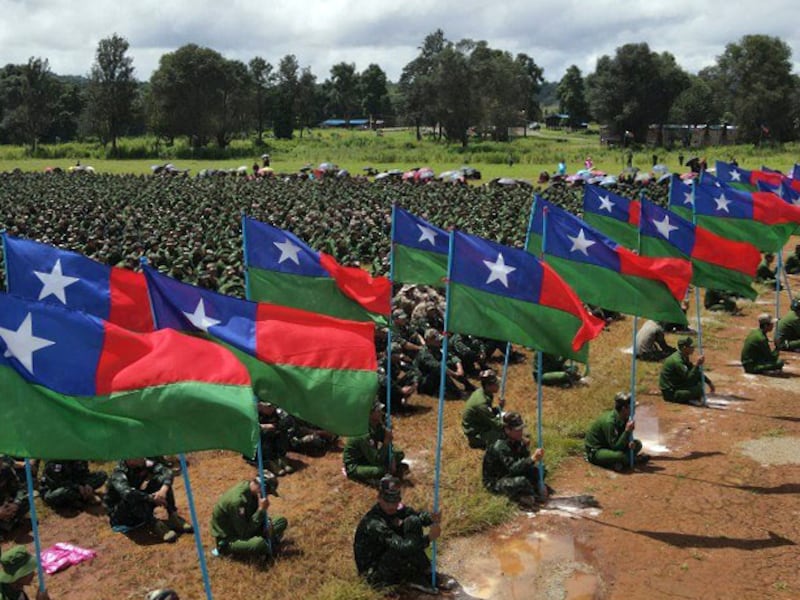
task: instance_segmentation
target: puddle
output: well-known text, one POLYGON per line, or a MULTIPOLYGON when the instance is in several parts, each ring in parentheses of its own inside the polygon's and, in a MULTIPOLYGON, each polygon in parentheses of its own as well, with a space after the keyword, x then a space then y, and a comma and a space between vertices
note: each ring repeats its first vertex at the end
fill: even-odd
POLYGON ((652 454, 662 454, 670 451, 670 449, 662 443, 659 422, 655 408, 652 406, 642 406, 636 408, 634 419, 636 423, 635 432, 635 436, 642 442, 645 452, 652 454))

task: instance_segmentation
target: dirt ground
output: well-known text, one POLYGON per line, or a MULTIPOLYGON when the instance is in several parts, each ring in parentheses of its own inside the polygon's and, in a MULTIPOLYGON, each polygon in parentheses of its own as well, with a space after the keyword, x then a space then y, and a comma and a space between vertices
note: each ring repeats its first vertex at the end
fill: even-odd
MULTIPOLYGON (((773 295, 767 294, 737 317, 708 317, 717 329, 705 354, 717 391, 706 408, 668 404, 660 399, 654 377, 644 378, 638 398, 639 432, 654 460, 630 474, 619 474, 593 467, 577 456, 562 462, 551 482, 558 496, 549 507, 477 536, 447 540, 441 554, 441 566, 460 581, 464 589, 455 598, 564 598, 577 599, 702 598, 800 598, 800 502, 800 354, 788 355, 785 378, 746 376, 736 362, 744 334, 754 326, 756 313, 773 309, 773 295), (593 495, 599 506, 570 506, 570 498, 593 495)), ((227 598, 296 597, 287 590, 300 590, 302 597, 324 597, 325 584, 334 579, 353 582, 352 533, 358 519, 374 502, 374 491, 348 482, 341 473, 341 454, 332 453, 320 459, 291 455, 300 472, 281 479, 281 498, 273 500, 273 510, 289 517, 291 543, 284 557, 267 570, 207 556, 215 596, 227 598)), ((98 558, 47 578, 52 600, 126 598, 143 598, 148 590, 166 586, 177 587, 185 600, 204 598, 193 538, 183 535, 175 545, 153 545, 145 536, 127 537, 112 532, 102 511, 59 516, 45 509, 40 516, 43 549, 59 541, 95 549, 98 558)), ((216 451, 190 454, 190 473, 206 550, 212 545, 207 526, 215 500, 230 485, 251 475, 254 469, 232 453, 216 451)), ((418 413, 397 419, 397 442, 410 449, 414 485, 403 496, 415 507, 429 502, 433 476, 433 444, 414 438, 415 427, 434 429, 436 413, 433 399, 418 399, 418 413)), ((460 402, 446 404, 445 443, 459 435, 460 402)), ((510 390, 529 382, 529 364, 512 368, 510 390)), ((176 478, 176 498, 188 519, 183 478, 176 478)), ((17 542, 32 543, 30 533, 20 532, 17 542)), ((800 290, 800 278, 793 278, 793 289, 800 290)), ((789 306, 783 293, 783 311, 789 306)))

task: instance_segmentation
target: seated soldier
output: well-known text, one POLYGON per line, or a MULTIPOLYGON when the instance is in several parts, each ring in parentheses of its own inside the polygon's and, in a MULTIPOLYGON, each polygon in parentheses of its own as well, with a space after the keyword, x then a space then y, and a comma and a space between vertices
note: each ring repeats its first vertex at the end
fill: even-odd
MULTIPOLYGON (((380 479, 377 502, 358 523, 354 539, 354 556, 358 573, 366 579, 369 584, 376 588, 398 585, 403 585, 435 595, 438 591, 432 587, 432 564, 425 551, 431 542, 439 538, 441 531, 441 514, 432 514, 402 505, 400 482, 395 477, 387 476, 380 479), (424 534, 424 527, 429 527, 428 534, 424 534)), ((436 582, 443 587, 451 587, 452 583, 445 577, 436 582)))
POLYGON ((664 330, 658 322, 651 320, 647 320, 638 331, 636 339, 636 357, 641 360, 656 362, 663 360, 676 351, 676 348, 672 347, 666 342, 664 330))
POLYGON ((800 274, 800 244, 795 246, 794 252, 787 257, 784 265, 784 269, 785 273, 790 274, 800 274))
POLYGON ((704 297, 704 307, 708 310, 718 312, 722 311, 732 313, 738 313, 738 308, 736 302, 736 295, 728 291, 708 288, 705 292, 704 297))
MULTIPOLYGON (((581 380, 581 376, 578 370, 577 366, 569 364, 569 361, 564 357, 542 352, 542 368, 543 374, 542 381, 542 385, 553 386, 570 387, 581 380)), ((534 381, 538 382, 538 353, 536 353, 532 360, 532 376, 534 381)))
POLYGON ((177 538, 177 533, 192 533, 193 527, 178 515, 172 488, 173 473, 166 465, 141 458, 134 458, 120 461, 109 479, 105 496, 105 505, 112 528, 116 531, 126 532, 144 526, 150 527, 156 535, 166 542, 174 542, 177 538), (156 518, 153 511, 160 506, 166 509, 168 518, 166 522, 156 518))
POLYGON ((629 464, 630 450, 634 451, 636 464, 644 464, 650 459, 647 455, 641 454, 642 446, 641 441, 632 439, 635 423, 630 417, 630 394, 621 392, 616 394, 614 401, 615 405, 614 409, 604 412, 588 429, 584 439, 586 458, 588 462, 606 468, 612 468, 616 471, 621 471, 629 464))
MULTIPOLYGON (((5 550, 0 557, 0 600, 28 600, 29 597, 23 589, 31 585, 37 570, 37 560, 22 544, 5 550)), ((38 589, 35 596, 35 600, 50 600, 49 592, 38 589)))
POLYGON ((711 392, 715 392, 715 387, 708 377, 701 373, 700 367, 706 362, 703 354, 699 356, 696 364, 692 364, 690 358, 695 349, 693 339, 687 336, 678 340, 678 350, 666 359, 662 367, 659 378, 659 385, 663 398, 668 402, 687 403, 702 400, 704 382, 708 385, 711 392))
POLYGON ((369 416, 369 432, 365 435, 348 438, 342 453, 345 472, 348 478, 356 480, 369 485, 376 485, 382 476, 388 474, 402 476, 408 468, 407 464, 403 463, 404 453, 397 448, 391 446, 393 437, 392 430, 385 427, 385 407, 380 401, 375 401, 369 416), (390 462, 389 457, 390 447, 392 456, 390 462))
MULTIPOLYGON (((400 351, 393 342, 391 356, 391 382, 388 381, 386 367, 384 366, 379 367, 378 374, 379 385, 378 392, 378 398, 386 398, 387 385, 390 385, 391 401, 391 414, 408 409, 410 399, 417 391, 417 382, 419 378, 419 374, 410 357, 400 351)), ((381 352, 378 357, 381 365, 387 365, 385 352, 381 352)))
POLYGON ((45 503, 54 508, 81 508, 86 505, 95 505, 100 504, 101 500, 95 490, 104 485, 107 479, 107 474, 103 471, 90 472, 88 461, 74 460, 66 460, 64 461, 46 461, 44 468, 44 472, 40 482, 40 492, 45 503))
POLYGON ((503 417, 503 435, 488 448, 483 458, 482 477, 484 487, 492 493, 504 495, 517 502, 524 507, 532 508, 536 505, 537 499, 544 499, 545 494, 537 465, 543 458, 543 448, 537 448, 531 456, 530 442, 524 435, 524 421, 518 412, 508 412, 503 417))
POLYGON ((741 361, 745 372, 752 374, 769 374, 781 371, 784 365, 783 361, 778 358, 779 354, 779 349, 772 350, 767 336, 774 328, 774 320, 769 313, 761 313, 758 318, 758 328, 751 331, 745 339, 741 354, 741 361))
MULTIPOLYGON (((418 383, 418 392, 425 394, 438 397, 440 388, 441 377, 442 343, 442 335, 436 329, 430 328, 425 331, 425 347, 420 350, 414 362, 419 372, 420 379, 418 383)), ((445 383, 445 399, 459 399, 463 398, 463 392, 455 383, 454 379, 465 380, 463 367, 459 358, 449 352, 447 360, 445 383)))
POLYGON ((757 268, 755 280, 757 282, 769 285, 774 285, 776 280, 776 270, 772 268, 772 263, 774 260, 774 254, 770 253, 765 253, 757 268))
POLYGON ((306 421, 295 417, 289 417, 289 446, 292 451, 305 454, 312 456, 320 456, 337 446, 339 436, 328 431, 321 429, 306 421))
POLYGON ((0 534, 9 533, 21 523, 28 511, 29 503, 26 487, 14 471, 13 461, 10 457, 0 456, 0 534))
MULTIPOLYGON (((257 477, 250 480, 241 481, 222 494, 213 509, 211 524, 211 533, 215 540, 217 551, 220 555, 246 559, 268 559, 276 554, 288 524, 284 517, 270 517, 267 523, 267 510, 271 504, 267 496, 262 496, 260 481, 257 477)), ((267 495, 271 494, 277 497, 278 480, 274 476, 265 474, 265 487, 267 495)))
POLYGON ((775 339, 776 348, 783 351, 789 351, 796 352, 800 351, 800 299, 796 298, 791 301, 790 310, 779 321, 776 328, 775 339))
POLYGON ((261 445, 266 468, 277 476, 282 476, 294 471, 293 467, 287 462, 286 457, 289 447, 289 432, 290 426, 289 417, 287 413, 273 404, 259 399, 257 405, 261 445))
POLYGON ((482 387, 472 393, 465 405, 462 415, 462 428, 471 448, 485 448, 491 445, 501 437, 503 428, 501 414, 503 404, 502 399, 498 408, 492 406, 494 396, 499 390, 499 383, 496 374, 491 369, 482 371, 479 376, 482 387))

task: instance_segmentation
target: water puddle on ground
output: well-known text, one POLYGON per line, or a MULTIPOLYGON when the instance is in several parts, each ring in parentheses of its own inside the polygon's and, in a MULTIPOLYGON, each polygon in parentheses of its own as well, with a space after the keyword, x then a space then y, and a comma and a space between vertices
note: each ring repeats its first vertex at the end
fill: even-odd
POLYGON ((641 406, 636 408, 634 419, 636 424, 635 429, 635 437, 642 441, 644 453, 652 454, 663 454, 671 451, 668 447, 662 443, 659 421, 655 407, 651 406, 641 406))

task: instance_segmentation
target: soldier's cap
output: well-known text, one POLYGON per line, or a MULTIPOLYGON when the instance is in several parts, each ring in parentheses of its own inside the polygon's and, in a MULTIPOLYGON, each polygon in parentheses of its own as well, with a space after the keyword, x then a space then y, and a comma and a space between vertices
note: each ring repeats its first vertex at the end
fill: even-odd
POLYGON ((677 344, 679 348, 689 347, 693 347, 694 343, 693 338, 689 336, 687 336, 678 340, 677 344))
POLYGON ((771 324, 775 322, 775 320, 771 314, 767 313, 760 313, 758 318, 759 327, 767 324, 771 324))
POLYGON ((524 422, 520 414, 516 412, 507 412, 503 417, 503 423, 504 427, 510 429, 515 430, 519 430, 524 429, 524 422))
POLYGON ((382 412, 386 409, 385 404, 378 400, 374 400, 371 410, 373 412, 382 412))
POLYGON ((497 376, 493 369, 487 369, 479 372, 479 378, 482 384, 490 385, 496 383, 497 383, 497 376))
POLYGON ((793 299, 790 305, 790 309, 796 313, 800 313, 800 298, 796 298, 794 299, 793 299))
POLYGON ((157 589, 149 592, 145 598, 145 600, 179 600, 179 596, 174 590, 170 589, 157 589))
POLYGON ((379 496, 381 500, 391 503, 399 503, 401 500, 401 491, 399 479, 390 475, 386 475, 379 481, 379 496))
POLYGON ((393 309, 392 316, 395 319, 407 319, 408 317, 407 313, 402 309, 401 308, 393 309))
POLYGON ((425 332, 424 338, 427 342, 427 340, 441 340, 442 336, 436 329, 432 328, 428 328, 425 332))
POLYGON ((0 583, 13 583, 26 576, 34 572, 36 568, 36 559, 27 550, 25 546, 19 545, 6 550, 0 557, 0 583))

